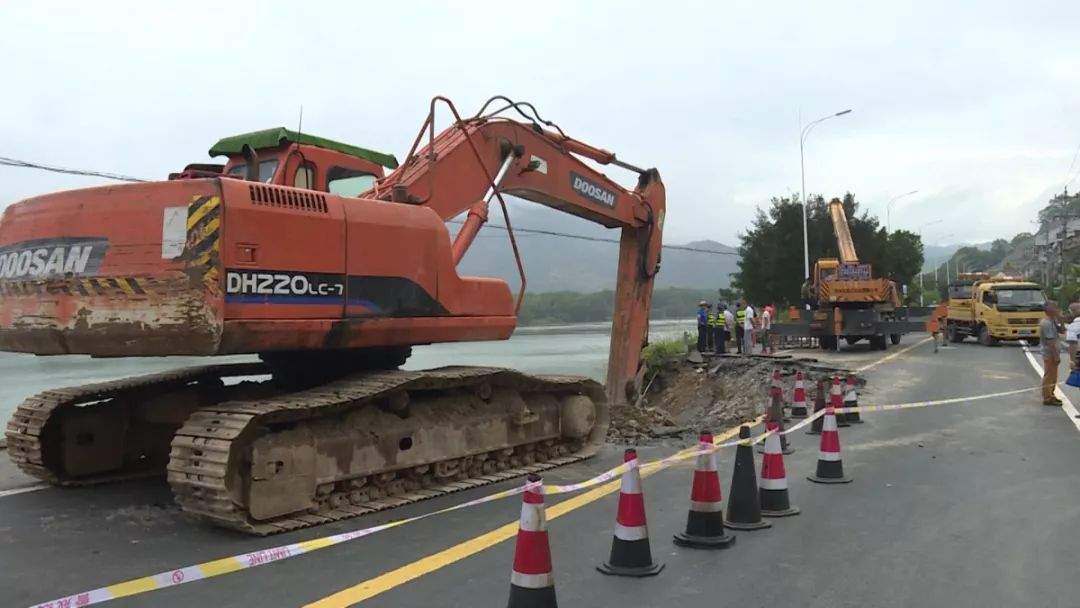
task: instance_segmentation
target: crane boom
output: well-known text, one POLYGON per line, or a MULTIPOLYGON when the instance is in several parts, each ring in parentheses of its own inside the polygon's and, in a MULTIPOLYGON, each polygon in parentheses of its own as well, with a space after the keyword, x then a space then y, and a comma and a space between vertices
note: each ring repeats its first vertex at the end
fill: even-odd
POLYGON ((829 212, 838 246, 840 262, 846 264, 854 264, 858 263, 858 258, 848 224, 845 211, 842 202, 838 199, 833 199, 829 204, 829 212))

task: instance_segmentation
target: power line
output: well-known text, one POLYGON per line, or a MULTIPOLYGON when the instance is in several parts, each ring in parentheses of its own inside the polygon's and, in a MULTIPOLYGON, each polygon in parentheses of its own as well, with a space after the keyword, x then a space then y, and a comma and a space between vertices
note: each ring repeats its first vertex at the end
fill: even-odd
MULTIPOLYGON (((0 157, 0 165, 42 170, 65 174, 99 177, 121 181, 136 182, 145 182, 149 180, 118 174, 88 170, 65 168, 5 157, 0 157)), ((620 243, 617 239, 573 234, 547 230, 523 228, 519 227, 513 231, 530 234, 553 236, 595 242, 620 243)), ((728 252, 687 246, 673 245, 662 245, 662 249, 676 250, 721 255, 739 256, 739 252, 728 252)), ((495 224, 485 224, 482 228, 493 228, 505 231, 506 226, 495 224)), ((461 224, 460 221, 452 220, 448 223, 461 224)))
POLYGON ((136 182, 145 182, 149 180, 118 174, 88 170, 67 168, 37 163, 5 157, 0 157, 0 165, 42 170, 58 173, 73 175, 97 177, 121 181, 136 182))
MULTIPOLYGON (((543 235, 554 236, 594 242, 619 243, 618 239, 582 235, 546 230, 515 227, 514 232, 543 235)), ((687 246, 673 245, 662 245, 662 249, 668 249, 712 254, 717 255, 724 255, 739 256, 739 252, 728 252, 687 246)), ((506 226, 497 224, 485 224, 482 228, 494 228, 506 231, 506 226)), ((459 224, 463 224, 461 221, 452 220, 448 223, 459 224)))

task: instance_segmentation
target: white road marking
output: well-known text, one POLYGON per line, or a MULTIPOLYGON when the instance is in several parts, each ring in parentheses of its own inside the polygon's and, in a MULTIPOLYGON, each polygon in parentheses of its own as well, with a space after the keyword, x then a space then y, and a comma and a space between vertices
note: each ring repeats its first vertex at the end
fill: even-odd
POLYGON ((41 490, 50 486, 47 484, 38 484, 34 485, 5 490, 0 490, 0 498, 20 494, 41 490))
MULTIPOLYGON (((1055 395, 1059 397, 1063 402, 1062 409, 1079 432, 1080 430, 1080 418, 1077 417, 1079 413, 1071 401, 1059 387, 1055 387, 1055 395)), ((1027 345, 1026 341, 1022 341, 1024 348, 1024 352, 1030 364, 1041 378, 1044 371, 1042 366, 1038 362, 1032 353, 1032 351, 1027 345)))

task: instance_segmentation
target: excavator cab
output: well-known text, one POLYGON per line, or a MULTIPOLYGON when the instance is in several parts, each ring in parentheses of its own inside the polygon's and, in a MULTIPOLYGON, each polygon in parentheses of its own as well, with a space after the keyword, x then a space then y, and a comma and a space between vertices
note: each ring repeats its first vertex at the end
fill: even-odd
POLYGON ((269 184, 293 187, 354 197, 370 189, 377 179, 384 177, 384 169, 395 169, 399 164, 394 156, 320 137, 299 133, 282 128, 275 128, 223 138, 208 151, 212 157, 227 156, 229 160, 221 167, 223 176, 269 184))

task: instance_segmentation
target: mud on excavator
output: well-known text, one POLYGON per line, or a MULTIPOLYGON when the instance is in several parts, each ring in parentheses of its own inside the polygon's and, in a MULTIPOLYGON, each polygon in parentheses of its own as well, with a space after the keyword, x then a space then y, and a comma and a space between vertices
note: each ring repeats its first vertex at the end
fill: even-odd
POLYGON ((44 392, 24 400, 7 424, 8 453, 23 471, 57 485, 82 485, 164 473, 181 508, 214 524, 261 535, 351 517, 564 464, 593 455, 606 437, 609 407, 638 392, 654 276, 659 268, 666 191, 657 171, 626 164, 612 153, 571 138, 528 104, 493 97, 472 117, 462 118, 449 100, 436 96, 407 156, 399 167, 393 156, 278 128, 224 139, 209 151, 227 163, 190 165, 165 181, 91 188, 39 196, 8 206, 0 220, 0 350, 48 355, 83 354, 99 357, 259 354, 259 362, 212 365, 44 392), (503 194, 539 203, 621 231, 615 308, 606 385, 577 376, 536 376, 499 368, 449 367, 425 371, 399 370, 415 344, 510 338, 526 284, 503 194), (492 200, 501 206, 522 282, 516 298, 502 279, 459 276, 457 266, 485 221, 492 200), (634 171, 637 187, 623 188, 581 159, 634 171), (435 108, 444 106, 454 117, 451 125, 436 135, 435 108), (453 238, 445 222, 465 215, 453 238))

